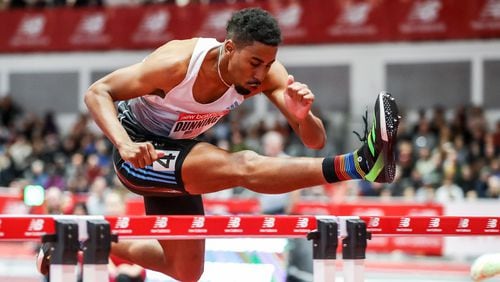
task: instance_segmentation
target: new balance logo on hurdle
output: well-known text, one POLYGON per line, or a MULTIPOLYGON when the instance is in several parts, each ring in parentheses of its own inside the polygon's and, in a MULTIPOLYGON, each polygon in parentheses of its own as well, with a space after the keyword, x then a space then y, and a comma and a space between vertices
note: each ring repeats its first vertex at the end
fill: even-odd
POLYGON ((130 219, 129 217, 118 217, 115 225, 115 229, 127 229, 129 227, 130 219))
POLYGON ((309 224, 309 218, 299 218, 297 221, 296 228, 307 228, 309 224))
POLYGON ((498 227, 498 220, 496 219, 490 218, 487 223, 487 224, 486 228, 489 229, 494 229, 498 227))
POLYGON ((440 226, 440 218, 431 218, 429 222, 428 228, 439 228, 440 226))
POLYGON ((411 220, 411 219, 407 217, 405 217, 401 218, 401 219, 398 227, 402 228, 406 228, 410 226, 411 220))
POLYGON ((203 228, 205 224, 205 218, 203 217, 194 217, 193 222, 192 220, 191 228, 203 228))
POLYGON ((462 229, 470 227, 469 226, 469 222, 471 221, 467 218, 460 218, 458 225, 458 228, 462 229))
POLYGON ((241 219, 240 217, 230 217, 229 222, 228 220, 227 228, 238 228, 240 227, 241 219))
POLYGON ((167 227, 168 223, 168 217, 157 217, 153 226, 153 229, 162 229, 167 227))
POLYGON ((274 228, 275 224, 275 220, 277 220, 273 217, 266 217, 263 222, 262 227, 263 228, 274 228))
POLYGON ((29 231, 39 231, 43 230, 44 224, 44 219, 32 219, 29 225, 28 230, 29 231))

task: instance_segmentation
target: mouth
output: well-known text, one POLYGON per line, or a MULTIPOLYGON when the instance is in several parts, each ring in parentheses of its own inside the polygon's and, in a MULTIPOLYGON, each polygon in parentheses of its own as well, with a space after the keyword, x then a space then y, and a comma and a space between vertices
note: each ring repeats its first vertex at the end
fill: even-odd
POLYGON ((251 82, 247 84, 251 89, 255 90, 260 87, 261 83, 259 82, 251 82))

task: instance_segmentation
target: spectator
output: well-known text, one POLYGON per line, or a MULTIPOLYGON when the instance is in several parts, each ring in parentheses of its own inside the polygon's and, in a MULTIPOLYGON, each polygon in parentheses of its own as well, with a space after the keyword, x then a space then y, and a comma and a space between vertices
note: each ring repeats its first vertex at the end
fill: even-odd
POLYGON ((20 107, 13 101, 11 95, 7 95, 0 98, 0 117, 1 125, 2 125, 9 128, 13 125, 13 123, 19 116, 22 112, 20 107))
POLYGON ((449 173, 445 175, 445 177, 443 183, 440 187, 438 187, 435 194, 436 200, 437 201, 442 203, 463 201, 464 199, 464 193, 462 188, 457 185, 453 182, 453 174, 449 173))
POLYGON ((88 209, 86 203, 84 202, 76 202, 73 209, 73 214, 76 215, 89 215, 88 209))
MULTIPOLYGON (((262 210, 262 213, 267 214, 283 214, 287 207, 289 201, 290 193, 285 193, 283 194, 278 194, 274 195, 270 194, 258 194, 258 195, 262 210)), ((283 136, 279 132, 273 131, 269 131, 262 136, 262 142, 263 154, 267 156, 276 157, 281 156, 279 157, 287 156, 284 152, 284 143, 283 136)))
POLYGON ((89 195, 86 203, 89 211, 89 214, 94 215, 100 215, 105 214, 106 210, 106 205, 105 201, 107 194, 111 191, 109 187, 105 178, 99 175, 94 181, 91 186, 89 195))
POLYGON ((46 213, 56 215, 63 214, 62 199, 63 194, 61 190, 57 187, 50 187, 46 190, 45 197, 45 203, 46 213))

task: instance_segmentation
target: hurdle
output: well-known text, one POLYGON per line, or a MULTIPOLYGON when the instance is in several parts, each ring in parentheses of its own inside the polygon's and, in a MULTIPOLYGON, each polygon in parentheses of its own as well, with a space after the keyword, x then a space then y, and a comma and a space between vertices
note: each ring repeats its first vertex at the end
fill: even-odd
POLYGON ((194 239, 217 238, 306 238, 312 241, 313 251, 313 270, 314 282, 336 281, 335 261, 337 256, 338 242, 342 242, 343 275, 346 282, 364 282, 364 265, 368 240, 373 236, 500 236, 499 217, 479 217, 445 216, 428 217, 422 216, 391 216, 369 217, 345 216, 269 216, 265 215, 195 216, 121 216, 115 217, 93 216, 30 216, 2 215, 0 219, 0 241, 32 241, 53 242, 55 246, 54 256, 51 261, 50 270, 50 282, 76 281, 76 256, 82 241, 83 245, 84 260, 83 276, 84 282, 97 281, 108 281, 107 264, 111 243, 120 239, 194 239))

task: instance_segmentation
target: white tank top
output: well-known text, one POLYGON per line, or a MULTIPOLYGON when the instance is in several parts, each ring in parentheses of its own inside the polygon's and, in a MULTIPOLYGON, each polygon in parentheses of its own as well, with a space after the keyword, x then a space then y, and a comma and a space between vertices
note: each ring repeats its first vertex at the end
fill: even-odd
POLYGON ((128 102, 132 112, 140 124, 151 132, 158 135, 169 137, 173 139, 189 139, 194 138, 206 131, 231 110, 240 105, 244 100, 243 95, 238 94, 232 85, 218 100, 207 104, 203 104, 196 102, 193 96, 193 86, 201 66, 208 51, 222 44, 216 40, 211 38, 199 38, 194 48, 190 61, 186 75, 183 81, 167 93, 164 98, 154 95, 147 95, 132 99, 128 102))

